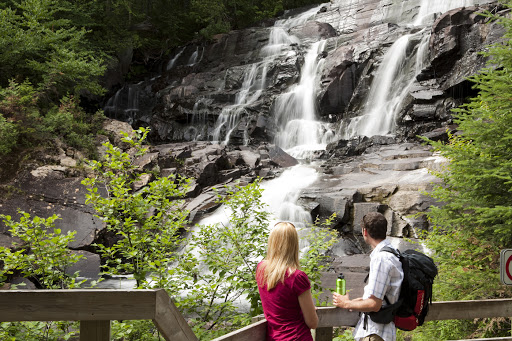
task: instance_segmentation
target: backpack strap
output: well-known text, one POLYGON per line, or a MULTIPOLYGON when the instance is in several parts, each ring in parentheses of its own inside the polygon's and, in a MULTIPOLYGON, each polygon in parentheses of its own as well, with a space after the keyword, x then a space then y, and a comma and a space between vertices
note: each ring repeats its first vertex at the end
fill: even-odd
POLYGON ((393 254, 397 257, 399 258, 400 262, 402 265, 402 270, 404 275, 403 280, 401 286, 401 291, 402 293, 402 289, 410 287, 409 286, 409 281, 408 277, 409 273, 409 264, 404 258, 400 252, 399 250, 386 246, 381 249, 381 251, 383 251, 388 252, 393 254))

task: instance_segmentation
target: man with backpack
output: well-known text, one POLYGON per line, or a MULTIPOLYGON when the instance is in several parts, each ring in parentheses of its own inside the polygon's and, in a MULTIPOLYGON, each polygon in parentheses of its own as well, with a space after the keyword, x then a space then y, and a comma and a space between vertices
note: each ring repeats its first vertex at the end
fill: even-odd
POLYGON ((338 307, 362 312, 361 316, 354 330, 354 337, 356 341, 396 341, 396 329, 392 319, 386 323, 376 323, 368 314, 382 310, 380 309, 395 304, 399 299, 401 286, 404 275, 400 259, 394 254, 390 252, 380 252, 384 247, 394 250, 388 240, 386 240, 387 226, 387 221, 381 213, 375 212, 370 212, 363 217, 362 222, 362 233, 365 241, 373 250, 370 255, 370 270, 367 284, 364 289, 364 295, 360 298, 350 300, 348 293, 344 296, 333 292, 333 304, 338 307))

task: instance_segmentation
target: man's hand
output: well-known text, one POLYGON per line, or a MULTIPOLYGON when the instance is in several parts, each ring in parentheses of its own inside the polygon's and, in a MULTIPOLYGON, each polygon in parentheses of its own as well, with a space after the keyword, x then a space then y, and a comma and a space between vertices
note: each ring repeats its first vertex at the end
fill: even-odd
POLYGON ((345 295, 341 295, 333 292, 333 305, 340 308, 348 309, 349 311, 372 312, 377 311, 381 308, 382 304, 382 300, 379 299, 372 295, 368 299, 359 298, 353 299, 355 300, 350 300, 348 293, 345 295))
POLYGON ((350 300, 348 292, 347 293, 346 295, 341 295, 335 292, 333 294, 333 305, 340 308, 348 308, 348 304, 350 300))

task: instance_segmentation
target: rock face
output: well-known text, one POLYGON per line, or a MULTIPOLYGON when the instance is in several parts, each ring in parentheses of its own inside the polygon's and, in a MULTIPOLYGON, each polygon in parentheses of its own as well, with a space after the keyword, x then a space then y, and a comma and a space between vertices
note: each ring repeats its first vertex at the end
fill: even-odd
MULTIPOLYGON (((396 125, 391 132, 401 141, 415 140, 417 135, 431 134, 434 130, 452 124, 450 110, 473 94, 467 78, 483 67, 486 59, 480 53, 488 44, 498 42, 504 30, 477 14, 486 9, 500 10, 499 6, 488 1, 467 1, 467 6, 480 3, 480 6, 451 9, 449 0, 438 10, 448 9, 446 13, 428 13, 428 6, 417 0, 381 3, 375 0, 346 1, 334 1, 309 11, 309 16, 278 20, 274 27, 258 27, 217 36, 213 43, 199 46, 191 45, 178 49, 168 62, 162 64, 160 75, 152 80, 125 87, 110 99, 106 109, 113 117, 130 122, 135 126, 151 125, 153 142, 160 143, 182 140, 205 140, 224 141, 227 137, 232 145, 274 141, 276 133, 276 97, 288 91, 300 79, 306 50, 314 42, 322 40, 327 43, 318 56, 324 59, 315 100, 318 104, 317 114, 322 121, 340 124, 360 115, 368 101, 368 89, 377 76, 378 70, 391 46, 405 36, 409 36, 406 45, 406 59, 424 58, 411 73, 412 83, 403 89, 402 100, 394 118, 396 125), (231 122, 226 122, 226 116, 230 116, 231 122)), ((397 67, 404 69, 412 66, 406 63, 397 67)))
MULTIPOLYGON (((392 238, 415 237, 429 226, 424 214, 434 202, 425 194, 437 180, 428 171, 440 169, 444 161, 419 143, 418 134, 437 140, 447 140, 447 131, 457 131, 449 111, 473 93, 467 78, 485 66, 486 58, 479 53, 489 44, 500 41, 505 30, 477 14, 484 10, 505 11, 499 4, 489 1, 467 1, 464 8, 449 7, 455 1, 445 1, 439 10, 429 11, 428 2, 417 0, 391 1, 363 0, 349 1, 333 0, 328 4, 288 13, 269 27, 256 27, 220 35, 207 44, 191 44, 177 49, 161 64, 156 77, 125 86, 105 102, 105 111, 112 119, 103 128, 113 136, 98 136, 99 155, 103 152, 101 143, 109 139, 122 149, 129 147, 120 142, 120 131, 130 131, 133 127, 150 126, 153 146, 148 154, 137 160, 139 167, 159 171, 161 176, 180 174, 194 178, 185 202, 193 224, 217 208, 212 187, 235 182, 248 183, 259 177, 271 181, 298 164, 307 164, 316 174, 315 180, 293 196, 295 204, 312 219, 336 215, 334 226, 340 233, 340 241, 330 252, 334 258, 332 271, 349 271, 339 261, 340 257, 369 252, 359 238, 361 217, 370 210, 383 212, 390 223, 388 233, 392 238), (314 142, 305 138, 314 134, 314 142)), ((5 188, 0 204, 0 213, 15 215, 18 208, 45 217, 57 212, 63 218, 56 223, 64 231, 77 230, 77 240, 69 247, 86 253, 105 227, 85 203, 85 190, 82 185, 81 155, 60 146, 55 153, 25 167, 5 188)), ((363 258, 350 271, 359 273, 367 266, 363 258)), ((8 246, 11 238, 2 226, 1 243, 8 246)), ((90 273, 98 260, 91 256, 87 265, 90 273)), ((136 185, 140 188, 148 183, 148 178, 136 185)), ((296 183, 306 181, 297 177, 296 183)))

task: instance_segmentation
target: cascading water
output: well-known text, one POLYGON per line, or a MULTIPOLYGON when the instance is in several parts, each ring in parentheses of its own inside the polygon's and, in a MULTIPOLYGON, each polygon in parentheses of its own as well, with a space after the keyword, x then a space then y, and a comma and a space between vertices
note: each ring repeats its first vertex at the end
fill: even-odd
MULTIPOLYGON (((421 31, 406 35, 396 40, 383 57, 375 77, 370 86, 371 99, 360 117, 344 123, 343 130, 339 132, 343 139, 359 135, 393 134, 396 111, 400 109, 402 99, 422 68, 427 48, 429 27, 435 14, 457 7, 477 4, 478 1, 448 1, 418 0, 422 5, 414 7, 417 13, 409 23, 399 22, 399 25, 426 27, 421 31)), ((298 158, 307 158, 303 152, 322 148, 330 141, 329 129, 324 125, 316 121, 316 105, 315 96, 323 61, 318 55, 326 49, 326 43, 321 41, 311 45, 305 56, 299 83, 276 99, 274 112, 278 130, 275 142, 284 149, 298 158)), ((266 89, 267 72, 269 65, 277 59, 279 55, 295 53, 302 43, 297 37, 289 34, 289 29, 295 25, 302 24, 319 12, 317 7, 297 17, 278 21, 270 31, 268 44, 261 50, 260 55, 264 60, 246 67, 242 86, 237 94, 235 103, 224 109, 217 122, 213 139, 222 143, 228 143, 232 133, 238 126, 248 107, 260 98, 261 92, 266 89)), ((274 215, 274 219, 294 222, 300 226, 312 218, 295 203, 300 192, 319 178, 314 167, 299 165, 284 171, 281 176, 273 180, 263 182, 264 200, 274 215)), ((206 108, 211 106, 201 104, 202 99, 194 106, 192 119, 189 123, 194 126, 205 122, 209 114, 206 108)), ((343 2, 353 10, 353 17, 339 19, 344 24, 337 29, 341 34, 350 31, 356 17, 356 0, 347 0, 343 2)), ((221 208, 199 224, 210 224, 214 222, 223 222, 225 215, 221 208)), ((205 139, 206 131, 191 130, 190 139, 205 139)), ((179 56, 184 52, 182 48, 167 65, 167 70, 173 68, 179 56)), ((404 7, 397 6, 400 10, 405 10, 404 7)))
POLYGON ((125 121, 131 124, 134 122, 135 118, 139 111, 139 100, 140 84, 132 84, 124 87, 118 90, 115 95, 108 100, 106 106, 104 107, 104 111, 107 116, 120 120, 125 121))
POLYGON ((169 70, 173 68, 175 66, 176 62, 180 56, 181 56, 185 49, 185 47, 182 47, 170 61, 169 59, 168 65, 167 63, 166 69, 169 70))
POLYGON ((347 139, 360 135, 366 136, 383 135, 393 134, 395 116, 403 99, 407 92, 410 82, 415 79, 410 76, 411 70, 415 70, 415 65, 411 65, 411 61, 415 62, 415 58, 407 55, 406 51, 412 35, 406 35, 399 38, 390 48, 385 55, 380 66, 376 72, 363 112, 363 114, 351 120, 347 127, 342 125, 341 134, 342 138, 347 139))
POLYGON ((420 8, 416 19, 413 24, 418 25, 427 23, 433 20, 432 15, 439 13, 443 13, 455 8, 467 6, 471 6, 482 3, 486 1, 470 0, 421 0, 420 8))
MULTIPOLYGON (((276 99, 274 112, 279 129, 275 143, 294 156, 303 157, 312 151, 324 149, 330 135, 326 131, 325 126, 316 120, 316 108, 315 97, 319 80, 319 70, 323 64, 319 54, 325 49, 325 40, 312 44, 305 56, 299 83, 287 93, 280 96, 276 99)), ((232 131, 237 128, 240 118, 244 113, 246 107, 258 99, 265 85, 267 67, 286 49, 292 44, 299 44, 300 40, 287 32, 290 28, 304 23, 318 12, 319 6, 295 17, 277 21, 275 25, 270 32, 268 44, 262 49, 261 54, 264 58, 262 62, 254 64, 246 71, 242 88, 237 95, 237 103, 223 110, 217 122, 214 134, 214 140, 219 141, 223 129, 227 131, 223 143, 228 143, 232 131)), ((302 165, 298 165, 284 172, 276 179, 268 181, 262 183, 263 195, 262 199, 268 206, 275 221, 291 221, 301 228, 305 227, 312 220, 310 214, 296 204, 300 191, 313 183, 318 177, 317 171, 313 168, 302 165)), ((229 222, 218 220, 226 216, 225 208, 221 207, 211 216, 199 223, 205 225, 216 221, 226 224, 229 222)))
MULTIPOLYGON (((216 122, 212 138, 214 142, 228 144, 232 133, 237 129, 242 117, 246 114, 246 108, 255 103, 259 98, 266 85, 266 80, 268 67, 282 52, 285 48, 289 48, 291 44, 300 44, 300 39, 286 32, 291 28, 304 23, 318 12, 320 7, 315 7, 299 16, 277 21, 270 31, 268 44, 261 50, 260 54, 263 58, 262 62, 255 63, 245 71, 242 86, 236 96, 236 100, 234 104, 223 109, 216 122)), ((247 141, 247 137, 244 134, 244 145, 247 141)))
POLYGON ((306 158, 312 151, 325 149, 326 144, 330 141, 331 134, 329 134, 330 130, 322 123, 317 121, 316 116, 316 92, 319 81, 319 71, 323 65, 323 60, 318 56, 325 48, 325 40, 313 44, 305 56, 304 66, 301 71, 301 77, 299 83, 293 87, 290 92, 284 94, 278 97, 275 103, 274 115, 279 129, 275 139, 276 144, 284 149, 290 154, 298 158, 306 158))
POLYGON ((361 115, 342 122, 336 135, 342 139, 348 139, 358 136, 393 135, 396 127, 395 123, 396 117, 400 110, 404 99, 417 76, 421 72, 428 49, 428 43, 430 35, 430 27, 436 14, 445 12, 458 7, 474 5, 479 3, 483 3, 487 1, 469 0, 422 0, 418 12, 412 23, 400 23, 407 26, 425 26, 422 30, 414 34, 407 34, 397 39, 384 55, 370 87, 365 105, 361 115))
POLYGON ((260 96, 265 85, 263 81, 265 77, 262 72, 266 71, 261 63, 254 63, 245 73, 241 89, 236 96, 236 104, 228 106, 223 109, 217 120, 213 135, 213 142, 228 144, 232 133, 237 127, 241 117, 246 111, 246 107, 254 103, 260 96))

